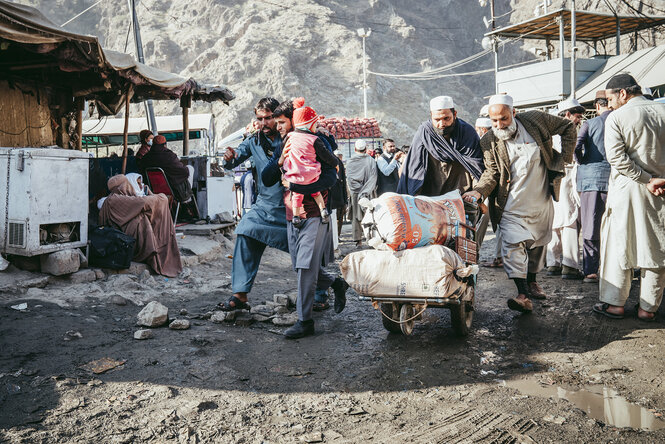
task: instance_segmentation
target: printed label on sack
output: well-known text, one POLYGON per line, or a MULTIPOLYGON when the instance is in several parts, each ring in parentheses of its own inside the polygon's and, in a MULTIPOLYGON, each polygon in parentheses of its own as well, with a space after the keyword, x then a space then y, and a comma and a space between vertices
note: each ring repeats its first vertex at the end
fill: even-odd
POLYGON ((464 205, 458 190, 439 197, 412 196, 387 193, 376 199, 374 219, 378 222, 375 229, 384 237, 386 246, 395 251, 399 251, 436 244, 449 246, 455 236, 465 237, 466 229, 458 224, 465 222, 464 205))

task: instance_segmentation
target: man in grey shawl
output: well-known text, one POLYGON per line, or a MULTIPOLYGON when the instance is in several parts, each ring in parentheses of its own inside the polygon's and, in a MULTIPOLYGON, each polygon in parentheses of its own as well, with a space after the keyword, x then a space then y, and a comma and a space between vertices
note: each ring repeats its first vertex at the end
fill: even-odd
POLYGON ((375 191, 377 182, 377 168, 376 163, 373 158, 366 153, 367 146, 365 140, 359 140, 355 142, 355 152, 352 157, 348 160, 346 165, 347 181, 350 193, 351 214, 353 234, 353 239, 357 246, 361 246, 363 233, 361 223, 364 216, 364 211, 357 202, 364 197, 371 199, 375 191))

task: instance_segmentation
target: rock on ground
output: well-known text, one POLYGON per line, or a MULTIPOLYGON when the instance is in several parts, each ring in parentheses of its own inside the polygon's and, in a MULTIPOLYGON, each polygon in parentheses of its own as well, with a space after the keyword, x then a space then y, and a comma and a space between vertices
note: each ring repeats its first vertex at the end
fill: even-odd
POLYGON ((279 326, 288 326, 293 325, 297 322, 298 318, 296 313, 291 313, 289 314, 288 314, 277 316, 272 320, 274 325, 279 326))
POLYGON ((40 256, 41 270, 43 272, 58 276, 73 273, 79 270, 80 266, 80 257, 78 249, 70 249, 66 250, 63 250, 40 256))
POLYGON ((95 271, 91 269, 82 269, 71 274, 69 278, 72 283, 76 284, 93 282, 97 279, 97 275, 95 271))
POLYGON ((113 295, 110 299, 110 302, 116 305, 123 306, 127 305, 127 299, 126 299, 120 295, 116 294, 117 295, 113 295))
POLYGON ((142 326, 151 327, 158 327, 165 324, 168 319, 168 308, 162 304, 156 301, 151 301, 141 310, 137 316, 138 320, 137 324, 142 326))
POLYGON ((274 294, 273 296, 273 300, 277 305, 282 306, 287 306, 289 303, 289 299, 287 295, 285 294, 274 294))
POLYGON ((190 328, 190 321, 185 319, 176 319, 169 324, 169 328, 175 330, 185 330, 190 328))
POLYGON ((134 334, 134 339, 139 340, 143 340, 150 339, 154 337, 154 333, 152 330, 146 329, 139 329, 141 330, 137 330, 134 334))
POLYGON ((265 316, 271 316, 273 313, 273 308, 266 305, 256 305, 251 308, 250 312, 253 314, 265 316))

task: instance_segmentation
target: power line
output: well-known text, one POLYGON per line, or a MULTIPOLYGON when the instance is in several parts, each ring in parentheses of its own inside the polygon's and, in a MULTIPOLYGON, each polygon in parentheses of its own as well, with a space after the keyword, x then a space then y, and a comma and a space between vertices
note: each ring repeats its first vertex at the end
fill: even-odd
POLYGON ((371 74, 384 77, 399 78, 415 78, 435 75, 458 67, 476 60, 492 52, 491 48, 490 50, 484 50, 471 56, 445 66, 417 73, 403 74, 391 74, 368 71, 371 74))
POLYGON ((105 0, 98 0, 98 1, 78 14, 73 17, 61 25, 59 26, 63 27, 70 23, 85 13, 104 1, 105 0))
MULTIPOLYGON (((459 61, 431 70, 416 73, 404 74, 394 74, 380 73, 369 71, 368 72, 377 76, 395 78, 409 80, 429 80, 451 76, 455 74, 449 74, 439 75, 439 73, 453 69, 481 58, 493 51, 491 49, 487 49, 459 61)), ((502 47, 508 44, 522 39, 526 36, 546 28, 555 22, 551 21, 545 25, 514 38, 498 42, 498 46, 502 47)), ((472 75, 468 73, 462 73, 461 75, 472 75)))
POLYGON ((642 2, 643 5, 655 11, 662 12, 660 13, 665 13, 665 10, 657 8, 652 5, 642 2))

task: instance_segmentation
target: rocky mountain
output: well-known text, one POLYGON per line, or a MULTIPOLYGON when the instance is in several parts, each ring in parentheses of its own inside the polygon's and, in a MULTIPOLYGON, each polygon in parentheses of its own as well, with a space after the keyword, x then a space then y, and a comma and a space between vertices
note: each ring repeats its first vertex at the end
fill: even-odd
MULTIPOLYGON (((481 40, 486 29, 482 18, 490 16, 487 1, 413 0, 138 0, 138 10, 146 63, 165 70, 230 87, 237 97, 229 106, 221 104, 195 104, 192 112, 214 112, 219 135, 224 136, 247 124, 253 116, 253 105, 260 97, 271 96, 281 99, 302 95, 321 115, 355 117, 363 115, 362 82, 362 40, 355 31, 359 28, 372 28, 372 33, 366 40, 368 70, 376 73, 399 74, 413 73, 447 65, 481 52, 481 40)), ((418 124, 428 117, 428 100, 442 94, 453 95, 461 117, 473 122, 485 98, 494 92, 492 72, 467 76, 445 77, 426 81, 368 75, 368 115, 378 120, 385 137, 394 137, 399 145, 409 143, 418 124)), ((121 0, 104 0, 96 6, 66 26, 66 30, 97 35, 105 48, 134 53, 127 3, 121 0)), ((17 0, 39 8, 56 23, 63 23, 93 4, 94 0, 17 0)), ((496 1, 497 24, 501 26, 530 17, 539 2, 535 0, 496 1)), ((502 49, 502 59, 516 63, 534 58, 523 43, 517 42, 502 49)), ((494 67, 491 54, 442 74, 479 71, 494 67)), ((607 11, 607 4, 600 0, 577 1, 578 9, 607 11)), ((158 115, 178 112, 177 103, 156 102, 158 115)), ((143 107, 134 106, 132 115, 142 115, 143 107)), ((631 4, 650 12, 641 2, 630 0, 631 4)), ((566 2, 554 1, 553 9, 566 2)))

